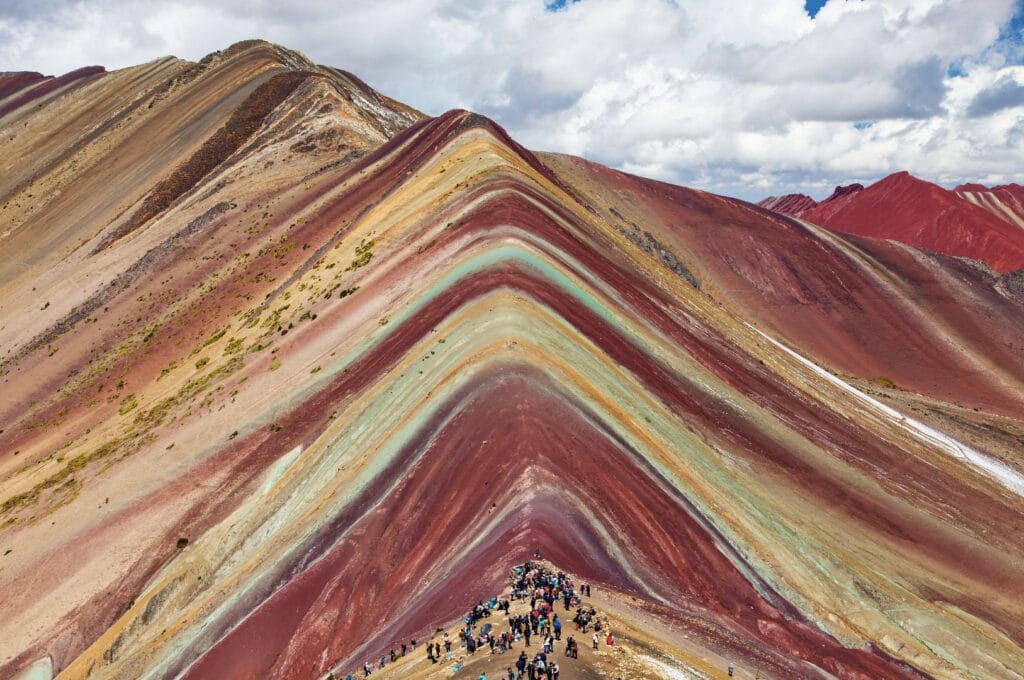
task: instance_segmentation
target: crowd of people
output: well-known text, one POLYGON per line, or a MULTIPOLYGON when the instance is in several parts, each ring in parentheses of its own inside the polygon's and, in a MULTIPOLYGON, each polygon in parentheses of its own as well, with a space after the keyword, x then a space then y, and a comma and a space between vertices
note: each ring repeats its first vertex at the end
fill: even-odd
MULTIPOLYGON (((466 655, 473 656, 479 653, 504 654, 520 643, 524 646, 514 663, 509 664, 501 680, 559 680, 560 668, 556 658, 556 646, 562 645, 562 656, 577 660, 579 653, 578 641, 572 633, 562 642, 563 622, 568 618, 574 626, 574 632, 585 635, 591 628, 593 649, 597 650, 602 639, 610 646, 614 646, 614 639, 606 620, 602 621, 593 607, 583 606, 581 596, 590 596, 590 584, 577 584, 572 577, 563 572, 550 570, 538 561, 528 561, 513 568, 510 577, 511 592, 509 597, 495 596, 486 601, 481 600, 465 614, 462 627, 453 639, 447 631, 438 639, 431 639, 426 646, 426 658, 433 664, 452 662, 452 676, 462 670, 466 662, 466 655), (511 614, 510 609, 514 601, 529 602, 528 613, 511 614), (559 605, 565 610, 561 616, 555 610, 559 605)), ((375 670, 368 660, 363 667, 363 677, 369 677, 374 671, 383 669, 416 648, 416 639, 407 644, 403 643, 380 656, 375 670)), ((487 680, 486 674, 480 674, 480 680, 487 680)), ((350 673, 345 680, 354 680, 350 673)))
MULTIPOLYGON (((579 655, 578 643, 572 634, 562 641, 563 622, 570 613, 576 631, 586 633, 588 626, 594 626, 595 631, 608 630, 607 622, 602 623, 593 607, 583 607, 580 596, 590 594, 590 584, 577 584, 568 574, 547 569, 542 563, 529 561, 512 569, 510 598, 493 597, 487 602, 480 601, 464 618, 464 625, 459 634, 459 644, 470 656, 485 648, 492 654, 503 654, 522 642, 523 648, 514 663, 507 667, 505 677, 509 680, 558 680, 561 669, 555 656, 556 646, 562 642, 562 656, 574 659, 579 655), (529 601, 528 613, 512 615, 509 611, 513 601, 529 601), (485 619, 503 615, 503 621, 479 623, 485 619), (560 605, 565 612, 560 616, 555 609, 560 605), (531 654, 532 648, 536 643, 538 650, 531 654)), ((439 645, 435 645, 433 654, 428 648, 428 658, 435 663, 440 662, 439 645)), ((465 660, 460 655, 453 667, 453 674, 462 669, 465 660)), ((451 661, 450 642, 445 633, 445 658, 451 661)), ((607 644, 614 644, 609 630, 606 640, 607 644)))

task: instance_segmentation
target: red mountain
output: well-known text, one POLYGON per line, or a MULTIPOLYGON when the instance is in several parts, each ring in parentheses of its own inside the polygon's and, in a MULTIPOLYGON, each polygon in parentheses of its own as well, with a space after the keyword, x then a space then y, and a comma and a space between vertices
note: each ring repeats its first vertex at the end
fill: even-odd
POLYGON ((970 202, 1015 225, 1024 230, 1024 186, 1014 183, 988 188, 980 184, 963 184, 953 191, 970 202))
POLYGON ((758 202, 759 206, 784 214, 795 216, 799 215, 803 211, 813 207, 818 204, 811 197, 804 194, 788 194, 780 196, 770 196, 758 202))
POLYGON ((1024 268, 1024 188, 1014 185, 978 191, 979 185, 965 185, 952 191, 914 177, 905 171, 893 174, 866 188, 856 184, 837 188, 833 195, 821 202, 794 212, 784 208, 793 204, 776 200, 781 206, 768 205, 769 198, 761 202, 762 206, 812 222, 838 232, 897 241, 929 251, 984 261, 999 273, 1024 268))

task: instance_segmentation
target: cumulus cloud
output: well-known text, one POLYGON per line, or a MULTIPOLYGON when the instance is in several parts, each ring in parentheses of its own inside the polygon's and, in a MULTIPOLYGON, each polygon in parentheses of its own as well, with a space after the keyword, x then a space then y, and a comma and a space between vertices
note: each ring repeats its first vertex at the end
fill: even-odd
POLYGON ((966 112, 968 116, 974 118, 988 115, 1008 108, 1024 106, 1024 86, 1011 76, 1007 75, 1002 77, 992 86, 977 93, 968 106, 966 112))
POLYGON ((584 0, 556 4, 541 0, 393 0, 386 2, 211 0, 9 0, 0 7, 0 69, 28 69, 56 73, 94 62, 117 68, 171 53, 192 60, 240 39, 259 36, 305 52, 314 61, 350 69, 384 92, 434 115, 454 106, 472 108, 494 117, 527 146, 582 155, 626 170, 748 198, 796 190, 824 196, 837 183, 872 180, 899 168, 939 182, 1021 180, 1020 140, 1024 126, 1024 54, 1020 0, 828 0, 812 20, 801 0, 723 0, 679 3, 668 0, 584 0))

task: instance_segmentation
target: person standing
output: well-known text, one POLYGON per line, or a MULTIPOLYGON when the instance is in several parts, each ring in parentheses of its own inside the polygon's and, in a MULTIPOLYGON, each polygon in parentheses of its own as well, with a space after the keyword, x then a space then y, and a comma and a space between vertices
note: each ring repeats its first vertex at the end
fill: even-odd
POLYGON ((730 662, 727 669, 728 675, 729 677, 733 677, 734 673, 734 666, 732 662, 730 662))
POLYGON ((598 650, 599 646, 599 638, 597 632, 594 632, 592 638, 592 642, 593 648, 594 650, 598 650))
POLYGON ((560 640, 561 631, 562 625, 560 620, 557 614, 555 614, 552 621, 552 627, 554 632, 554 636, 556 640, 560 640))
POLYGON ((560 669, 557 662, 553 661, 549 666, 549 676, 550 680, 559 680, 560 669))

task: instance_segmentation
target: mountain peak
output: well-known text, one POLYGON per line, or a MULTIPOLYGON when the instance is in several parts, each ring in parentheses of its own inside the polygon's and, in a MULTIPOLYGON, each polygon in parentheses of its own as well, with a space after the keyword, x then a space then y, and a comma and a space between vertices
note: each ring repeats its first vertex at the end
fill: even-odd
MULTIPOLYGON (((56 83, 34 75, 1 80, 0 246, 0 677, 340 678, 372 659, 374 678, 430 679, 441 674, 500 671, 517 657, 489 653, 491 642, 524 651, 523 628, 558 612, 564 637, 587 625, 575 659, 558 639, 547 642, 567 678, 699 676, 892 678, 1005 673, 1021 656, 1006 640, 1024 639, 1019 609, 1024 541, 1024 478, 1013 445, 1024 404, 1020 279, 885 240, 830 233, 716 194, 630 175, 580 158, 527 150, 494 120, 460 108, 429 118, 373 89, 357 76, 264 41, 243 41, 194 63, 171 58, 56 83), (443 641, 447 629, 452 658, 401 653, 443 641), (513 621, 493 611, 514 594, 513 621)), ((888 235, 967 238, 979 218, 997 219, 965 196, 893 190, 890 182, 840 187, 821 205, 801 194, 773 204, 883 227, 888 235)))
POLYGON ((763 201, 762 206, 802 218, 838 232, 894 240, 935 252, 981 260, 1000 273, 1024 267, 1024 196, 1017 196, 1012 189, 1003 190, 1003 195, 986 199, 976 198, 977 185, 963 185, 952 192, 903 170, 893 173, 866 187, 858 183, 837 187, 828 198, 812 205, 801 203, 798 210, 791 212, 763 201))

